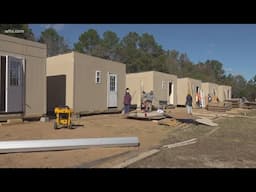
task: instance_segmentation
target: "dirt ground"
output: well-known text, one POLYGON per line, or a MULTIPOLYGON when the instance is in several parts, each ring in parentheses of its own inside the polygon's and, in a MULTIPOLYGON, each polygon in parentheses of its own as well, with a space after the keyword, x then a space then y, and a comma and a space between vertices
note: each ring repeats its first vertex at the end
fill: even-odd
MULTIPOLYGON (((220 125, 217 127, 211 127, 203 125, 193 125, 183 129, 175 130, 169 134, 169 138, 162 143, 168 143, 175 140, 180 141, 198 137, 198 142, 194 144, 176 148, 164 150, 157 154, 148 158, 135 163, 129 166, 132 168, 256 168, 256 118, 230 118, 224 117, 215 121, 220 125)), ((240 112, 245 111, 249 117, 256 117, 256 110, 249 112, 245 110, 240 110, 240 112)), ((234 113, 234 110, 228 113, 234 113)))
MULTIPOLYGON (((214 122, 220 123, 218 127, 212 127, 200 125, 187 124, 183 123, 176 127, 164 126, 151 121, 147 121, 128 119, 124 118, 121 114, 110 114, 108 115, 98 115, 83 117, 75 121, 76 128, 71 130, 65 128, 57 130, 53 130, 53 121, 45 123, 43 122, 26 122, 22 124, 0 126, 0 141, 17 140, 46 139, 90 138, 134 136, 139 138, 140 143, 139 147, 92 148, 86 149, 61 151, 20 153, 0 154, 0 168, 91 168, 95 167, 100 168, 108 168, 118 164, 143 152, 159 147, 163 145, 182 141, 193 138, 198 138, 198 142, 195 144, 163 151, 154 156, 138 162, 128 167, 150 167, 154 168, 163 167, 256 167, 256 136, 255 132, 256 118, 232 118, 222 117, 214 122)), ((256 116, 256 110, 250 113, 246 110, 234 109, 227 114, 243 114, 252 117, 256 116)), ((218 113, 210 112, 198 109, 192 112, 204 114, 211 114, 210 119, 215 119, 218 113)), ((177 108, 171 112, 184 112, 186 108, 177 108)))
POLYGON ((138 152, 150 149, 158 146, 162 140, 167 138, 170 129, 167 128, 151 121, 146 121, 127 119, 119 114, 113 114, 109 115, 99 115, 83 117, 74 123, 77 125, 81 125, 72 130, 64 128, 57 130, 53 130, 53 122, 27 122, 22 124, 10 125, 4 125, 0 126, 0 141, 15 140, 49 139, 87 138, 110 137, 119 137, 134 136, 139 138, 140 143, 139 147, 92 148, 79 150, 40 152, 20 153, 4 154, 0 154, 0 167, 23 168, 30 168, 75 167, 86 167, 87 163, 119 154, 123 154, 124 152, 131 151, 138 152))

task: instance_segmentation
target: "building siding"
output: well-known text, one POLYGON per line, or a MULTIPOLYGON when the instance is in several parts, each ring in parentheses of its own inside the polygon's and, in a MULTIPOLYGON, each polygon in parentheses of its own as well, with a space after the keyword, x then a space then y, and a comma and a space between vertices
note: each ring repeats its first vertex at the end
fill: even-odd
POLYGON ((25 98, 24 117, 36 116, 40 116, 46 113, 46 50, 46 45, 36 42, 29 41, 22 39, 17 38, 4 35, 0 35, 0 55, 6 55, 19 57, 23 57, 25 60, 25 92, 24 94, 25 98))
MULTIPOLYGON (((66 76, 66 105, 67 105, 72 108, 74 107, 74 100, 73 96, 74 90, 74 56, 73 52, 71 53, 66 54, 50 57, 47 58, 47 76, 51 76, 64 75, 66 76)), ((48 87, 47 90, 54 98, 55 91, 56 91, 54 86, 52 87, 48 87)), ((47 105, 50 106, 55 106, 54 100, 49 100, 47 105)))
POLYGON ((132 103, 137 105, 138 107, 140 104, 141 100, 140 95, 144 89, 145 92, 150 92, 151 90, 155 93, 154 94, 155 97, 152 104, 158 107, 159 106, 159 102, 160 100, 169 102, 168 90, 167 83, 171 80, 174 84, 174 97, 173 101, 175 106, 177 103, 177 96, 176 98, 177 90, 177 76, 164 73, 155 71, 147 71, 149 72, 131 73, 126 75, 126 86, 130 88, 131 94, 133 98, 132 103), (162 81, 166 82, 165 83, 165 88, 162 88, 162 81))
POLYGON ((117 109, 120 110, 122 109, 122 105, 123 95, 125 88, 125 64, 120 63, 91 56, 83 54, 76 52, 60 55, 47 59, 47 74, 48 76, 65 74, 67 76, 66 101, 68 106, 72 107, 75 113, 92 112, 102 112, 108 110, 107 101, 107 82, 108 72, 113 73, 117 75, 117 109), (95 82, 95 74, 96 70, 101 71, 101 83, 97 84, 95 82))
POLYGON ((194 79, 190 78, 178 78, 178 82, 177 84, 178 88, 177 95, 177 104, 182 106, 185 105, 186 99, 187 94, 190 93, 192 95, 193 101, 193 107, 197 106, 196 105, 196 98, 195 100, 196 92, 196 87, 198 86, 200 90, 202 86, 201 83, 201 81, 199 80, 194 79))

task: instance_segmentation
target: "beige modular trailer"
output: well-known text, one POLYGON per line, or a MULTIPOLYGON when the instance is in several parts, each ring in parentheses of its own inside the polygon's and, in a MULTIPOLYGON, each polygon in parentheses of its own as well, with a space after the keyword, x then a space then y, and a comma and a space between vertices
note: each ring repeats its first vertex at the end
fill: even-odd
POLYGON ((218 97, 221 102, 222 102, 227 99, 231 99, 232 95, 232 87, 230 86, 223 85, 219 85, 218 88, 218 97))
POLYGON ((204 98, 206 102, 205 103, 207 106, 208 102, 208 93, 211 97, 216 96, 218 97, 218 86, 219 88, 218 84, 208 82, 204 82, 203 84, 202 82, 202 88, 205 98, 204 98))
POLYGON ((188 93, 190 93, 193 99, 193 107, 197 106, 196 105, 196 94, 198 90, 200 92, 202 87, 202 83, 201 80, 198 80, 190 78, 178 78, 177 83, 177 105, 179 105, 184 106, 186 102, 186 97, 188 93))
POLYGON ((153 105, 157 106, 158 108, 159 104, 159 101, 164 101, 168 103, 166 104, 172 104, 176 106, 177 104, 177 77, 178 76, 165 73, 154 71, 150 71, 146 72, 143 72, 126 74, 126 87, 129 87, 132 98, 132 104, 136 104, 138 108, 139 106, 140 108, 141 99, 141 95, 142 91, 148 92, 153 91, 154 95, 153 105))
POLYGON ((0 58, 1 56, 0 65, 0 108, 1 120, 5 120, 9 118, 8 116, 18 115, 20 117, 39 117, 46 113, 46 45, 36 42, 26 40, 5 35, 0 34, 0 58))
POLYGON ((52 112, 56 106, 63 105, 67 105, 73 109, 75 113, 79 113, 81 114, 86 113, 103 112, 111 110, 121 110, 123 106, 123 99, 125 88, 125 80, 126 68, 125 64, 95 57, 75 52, 64 54, 47 58, 47 111, 52 112))

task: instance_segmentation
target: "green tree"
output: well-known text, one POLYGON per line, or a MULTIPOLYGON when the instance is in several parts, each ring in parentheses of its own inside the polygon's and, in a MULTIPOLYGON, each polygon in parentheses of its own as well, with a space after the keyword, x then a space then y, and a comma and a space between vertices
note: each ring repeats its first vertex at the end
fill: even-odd
POLYGON ((138 59, 141 57, 141 53, 138 48, 139 39, 139 35, 135 32, 130 32, 125 36, 124 36, 120 43, 120 47, 118 50, 118 54, 120 58, 120 61, 126 64, 126 70, 128 73, 133 72, 137 72, 144 68, 142 60, 144 59, 140 58, 142 59, 138 59))
POLYGON ((0 33, 3 34, 16 37, 29 40, 34 41, 35 41, 35 39, 34 35, 32 31, 29 27, 28 24, 0 24, 0 33), (18 33, 13 33, 11 32, 15 30, 22 30, 25 32, 23 33, 24 32, 18 33), (9 32, 5 32, 9 30, 10 30, 12 31, 9 32))
POLYGON ((165 63, 168 73, 178 75, 178 67, 179 63, 178 62, 179 52, 175 50, 171 50, 169 51, 170 50, 166 51, 165 55, 166 55, 165 63))
POLYGON ((47 45, 47 56, 52 56, 56 55, 70 51, 70 50, 67 43, 65 42, 64 37, 60 36, 56 30, 52 28, 49 28, 42 32, 40 37, 39 42, 46 43, 47 45))
POLYGON ((101 40, 99 35, 95 29, 89 29, 89 30, 85 32, 80 35, 79 40, 78 42, 74 44, 74 50, 79 52, 84 53, 91 55, 98 56, 102 56, 102 51, 103 51, 101 47, 100 46, 101 40))
POLYGON ((140 50, 144 51, 144 52, 153 56, 154 57, 161 56, 159 55, 163 54, 163 51, 160 45, 158 45, 154 38, 154 36, 147 33, 143 33, 141 37, 139 39, 139 43, 138 43, 140 50))
POLYGON ((74 44, 75 50, 80 52, 89 54, 107 59, 116 60, 126 64, 126 69, 127 73, 145 71, 153 70, 178 75, 178 77, 189 77, 219 84, 229 85, 232 86, 233 97, 242 97, 244 96, 253 99, 256 95, 256 76, 247 82, 242 75, 237 75, 235 76, 231 74, 226 75, 221 62, 217 60, 207 60, 204 62, 200 62, 196 64, 191 61, 186 53, 181 53, 175 49, 171 50, 163 50, 161 46, 155 40, 154 36, 148 33, 144 33, 140 36, 137 32, 130 32, 120 40, 116 34, 111 31, 106 31, 103 35, 102 40, 95 29, 91 29, 81 35, 78 42, 74 44))
POLYGON ((247 88, 246 90, 247 96, 246 96, 248 100, 255 101, 256 97, 256 75, 251 79, 249 80, 247 84, 247 88))
POLYGON ((232 87, 232 97, 237 98, 245 97, 249 96, 247 94, 246 87, 247 89, 247 82, 244 78, 243 76, 239 75, 234 75, 236 76, 232 76, 232 79, 230 84, 232 87))
POLYGON ((192 63, 186 53, 182 53, 179 55, 178 62, 178 73, 179 75, 184 77, 185 76, 191 76, 193 74, 192 71, 192 69, 193 71, 192 66, 193 68, 192 63))
POLYGON ((117 53, 118 55, 118 50, 120 47, 119 43, 119 39, 116 33, 111 31, 107 31, 103 33, 103 38, 101 42, 101 46, 103 49, 103 56, 105 59, 118 60, 117 53))
POLYGON ((132 49, 130 48, 137 49, 138 47, 139 42, 139 38, 140 38, 138 33, 134 32, 130 32, 124 37, 123 38, 121 42, 121 46, 124 48, 128 48, 132 49))

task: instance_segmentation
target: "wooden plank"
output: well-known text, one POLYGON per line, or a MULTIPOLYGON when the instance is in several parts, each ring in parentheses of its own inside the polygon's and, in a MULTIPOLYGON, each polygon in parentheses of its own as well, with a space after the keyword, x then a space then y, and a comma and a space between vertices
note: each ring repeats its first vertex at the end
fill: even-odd
POLYGON ((175 121, 177 120, 173 118, 171 119, 167 118, 169 119, 165 119, 158 121, 159 126, 160 125, 175 126, 179 124, 181 124, 177 122, 179 121, 175 121))
MULTIPOLYGON (((133 158, 127 160, 119 164, 112 167, 113 168, 124 168, 138 161, 142 160, 155 154, 161 151, 160 149, 154 149, 146 152, 144 152, 133 158)), ((193 144, 197 142, 197 140, 198 139, 195 138, 185 141, 172 144, 162 146, 161 149, 167 149, 179 147, 188 145, 193 144)))
POLYGON ((112 167, 113 168, 123 168, 128 166, 136 162, 144 159, 157 153, 161 151, 158 149, 155 149, 142 153, 135 157, 127 160, 119 164, 112 167))
POLYGON ((172 148, 180 146, 183 146, 195 143, 196 141, 197 143, 197 138, 195 138, 181 142, 170 144, 162 146, 162 148, 172 148))
POLYGON ((218 126, 218 124, 213 122, 212 121, 208 119, 203 118, 201 119, 197 119, 195 120, 196 122, 210 126, 218 126))

